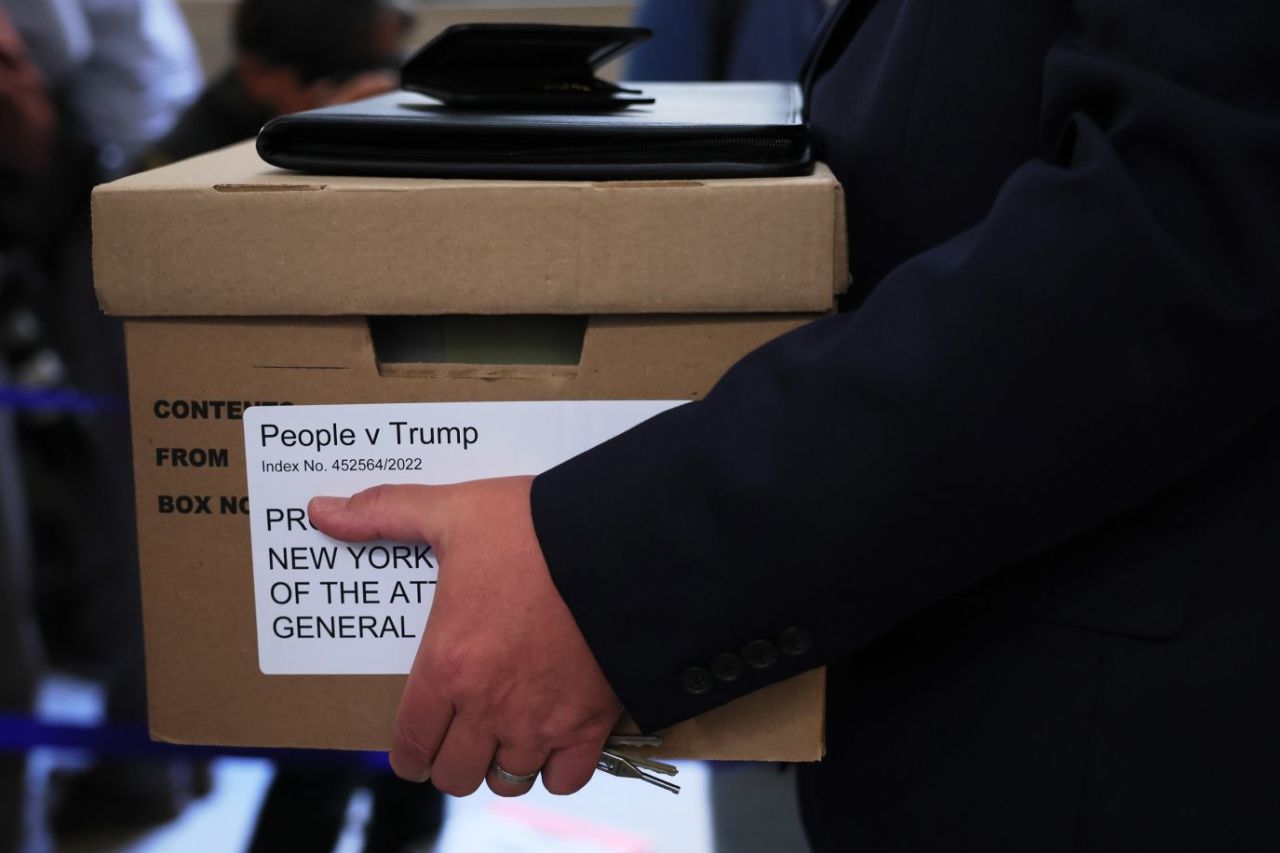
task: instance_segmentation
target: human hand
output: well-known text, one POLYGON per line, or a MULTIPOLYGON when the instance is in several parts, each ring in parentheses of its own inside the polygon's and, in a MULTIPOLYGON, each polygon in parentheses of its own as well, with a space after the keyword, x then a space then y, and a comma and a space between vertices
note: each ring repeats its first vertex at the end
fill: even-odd
POLYGON ((439 790, 459 797, 473 793, 484 780, 499 795, 516 796, 529 792, 534 779, 516 784, 498 777, 494 765, 518 777, 541 772, 545 788, 558 795, 576 792, 591 778, 604 743, 623 710, 551 578, 533 528, 529 501, 531 476, 439 486, 404 485, 375 487, 346 499, 317 497, 307 507, 313 527, 342 541, 386 540, 430 543, 439 557, 440 572, 434 604, 399 705, 390 760, 397 775, 412 781, 431 780, 439 790))

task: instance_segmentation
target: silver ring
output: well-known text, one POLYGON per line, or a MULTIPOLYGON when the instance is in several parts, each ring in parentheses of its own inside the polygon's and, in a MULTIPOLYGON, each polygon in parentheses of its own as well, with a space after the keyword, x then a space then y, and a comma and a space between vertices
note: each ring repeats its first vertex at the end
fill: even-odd
POLYGON ((491 770, 499 780, 511 786, 516 787, 530 784, 540 775, 540 770, 536 770, 531 773, 522 775, 512 773, 501 767, 495 759, 491 766, 491 770))

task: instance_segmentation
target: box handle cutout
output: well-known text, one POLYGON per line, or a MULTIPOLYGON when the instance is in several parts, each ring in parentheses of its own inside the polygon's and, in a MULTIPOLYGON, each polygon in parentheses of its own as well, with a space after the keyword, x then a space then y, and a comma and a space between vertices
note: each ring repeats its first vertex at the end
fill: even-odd
POLYGON ((444 315, 373 317, 367 320, 379 371, 398 365, 485 365, 576 366, 580 364, 588 319, 585 315, 444 315))

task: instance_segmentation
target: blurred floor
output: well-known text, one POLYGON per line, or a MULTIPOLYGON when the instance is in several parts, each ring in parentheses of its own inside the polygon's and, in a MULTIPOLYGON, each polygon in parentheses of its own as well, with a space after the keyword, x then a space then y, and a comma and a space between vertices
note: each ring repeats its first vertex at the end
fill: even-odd
MULTIPOLYGON (((445 831, 435 849, 439 853, 703 853, 713 851, 712 826, 708 803, 709 773, 702 764, 682 763, 678 781, 684 789, 678 797, 641 783, 600 775, 580 794, 564 798, 552 796, 540 788, 518 800, 504 800, 485 793, 449 802, 445 831)), ((28 853, 179 853, 240 853, 248 842, 259 805, 274 773, 270 761, 227 757, 213 762, 213 791, 189 807, 177 820, 144 834, 125 837, 100 837, 71 846, 56 847, 41 825, 49 774, 57 769, 84 766, 89 756, 70 750, 41 748, 33 751, 28 772, 28 789, 32 796, 27 818, 34 830, 28 853)), ((73 724, 93 724, 102 718, 102 692, 88 682, 55 676, 42 683, 37 712, 44 721, 73 724)), ((341 853, 359 853, 360 829, 371 813, 371 798, 363 791, 354 797, 348 810, 347 825, 337 849, 341 853)))

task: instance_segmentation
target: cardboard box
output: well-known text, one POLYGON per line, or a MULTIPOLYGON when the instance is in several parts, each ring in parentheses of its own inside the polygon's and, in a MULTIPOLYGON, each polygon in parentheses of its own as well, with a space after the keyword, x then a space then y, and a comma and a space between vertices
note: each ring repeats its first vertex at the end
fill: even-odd
MULTIPOLYGON (((99 187, 93 197, 95 274, 101 305, 126 321, 146 638, 151 731, 157 739, 202 744, 386 749, 403 676, 264 676, 258 665, 242 421, 245 408, 256 403, 370 403, 438 401, 639 400, 697 399, 741 356, 778 335, 827 312, 847 280, 841 188, 824 166, 808 177, 756 180, 585 183, 460 181, 323 177, 285 173, 263 165, 248 143, 99 187), (402 354, 405 341, 429 342, 429 354, 402 354)), ((822 754, 823 675, 815 671, 771 687, 671 730, 663 754, 673 757, 815 760, 822 754)))

